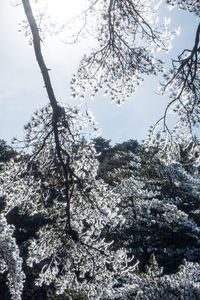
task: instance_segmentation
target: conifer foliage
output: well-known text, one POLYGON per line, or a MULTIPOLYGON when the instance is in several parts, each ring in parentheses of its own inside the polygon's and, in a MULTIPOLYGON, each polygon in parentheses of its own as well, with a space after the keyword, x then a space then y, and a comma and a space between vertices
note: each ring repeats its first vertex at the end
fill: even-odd
MULTIPOLYGON (((0 198, 1 202, 0 229, 0 271, 8 274, 8 284, 11 298, 15 300, 23 299, 22 291, 25 280, 25 270, 31 270, 36 273, 35 285, 49 287, 49 300, 57 294, 69 299, 121 299, 200 299, 199 275, 200 271, 199 258, 200 235, 199 206, 200 195, 199 182, 199 143, 192 135, 192 127, 199 124, 199 42, 200 26, 196 31, 194 48, 183 52, 173 64, 172 69, 165 77, 166 81, 162 87, 163 91, 169 90, 171 100, 166 108, 164 115, 152 129, 149 140, 141 146, 135 141, 126 142, 112 148, 107 140, 93 139, 97 130, 92 114, 88 111, 83 114, 79 107, 63 105, 57 101, 42 51, 41 36, 45 34, 45 28, 39 27, 38 19, 42 24, 49 19, 40 11, 38 15, 32 8, 46 1, 28 0, 21 0, 27 20, 25 24, 26 33, 30 34, 36 58, 50 103, 35 113, 30 122, 25 126, 24 151, 17 153, 11 151, 1 141, 0 198), (41 220, 32 233, 21 239, 17 239, 18 233, 23 232, 24 227, 18 224, 16 229, 9 222, 14 211, 30 220, 41 220), (181 118, 172 133, 169 129, 166 120, 167 113, 171 105, 181 118), (163 120, 164 126, 156 137, 154 134, 163 120)), ((85 56, 80 63, 77 74, 73 76, 71 83, 73 96, 85 96, 86 91, 90 90, 93 97, 102 88, 114 102, 122 103, 135 91, 135 87, 143 81, 145 75, 156 74, 162 70, 162 63, 154 53, 158 50, 169 51, 172 35, 165 26, 157 27, 155 17, 158 11, 159 1, 139 0, 91 0, 81 16, 83 23, 78 31, 72 35, 75 41, 87 32, 93 32, 98 44, 97 49, 85 56)), ((176 5, 199 16, 199 1, 169 0, 168 5, 176 5)))

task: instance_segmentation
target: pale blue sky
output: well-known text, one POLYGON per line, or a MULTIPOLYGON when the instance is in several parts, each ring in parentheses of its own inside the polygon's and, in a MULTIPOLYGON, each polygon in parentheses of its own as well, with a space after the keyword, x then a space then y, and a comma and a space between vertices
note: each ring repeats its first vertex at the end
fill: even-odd
MULTIPOLYGON (((7 0, 1 0, 0 5, 0 36, 1 40, 0 57, 0 138, 10 141, 14 136, 22 139, 23 133, 23 126, 29 119, 34 110, 46 104, 48 100, 43 85, 39 69, 36 63, 32 47, 28 46, 28 40, 22 34, 18 32, 18 24, 23 16, 23 12, 22 7, 14 8, 10 6, 7 0)), ((151 77, 146 79, 145 83, 139 87, 136 93, 126 103, 119 107, 106 98, 99 94, 94 100, 86 99, 87 106, 91 108, 102 132, 103 137, 111 139, 113 143, 119 142, 130 139, 135 139, 140 140, 146 137, 149 126, 153 124, 162 115, 165 106, 168 100, 167 97, 158 96, 155 92, 158 86, 159 80, 157 77, 151 77)), ((91 42, 86 40, 82 43, 75 46, 65 45, 61 43, 58 39, 54 38, 53 40, 48 39, 44 43, 44 56, 48 67, 53 70, 50 73, 58 100, 65 103, 76 103, 78 102, 70 99, 69 88, 69 83, 72 73, 76 70, 79 59, 91 42)), ((171 11, 166 9, 162 11, 163 16, 167 15, 171 17, 171 28, 178 28, 179 24, 181 27, 181 35, 175 38, 173 48, 165 62, 170 62, 170 58, 173 58, 185 48, 192 47, 194 40, 195 31, 197 26, 197 18, 191 14, 175 9, 171 11)))

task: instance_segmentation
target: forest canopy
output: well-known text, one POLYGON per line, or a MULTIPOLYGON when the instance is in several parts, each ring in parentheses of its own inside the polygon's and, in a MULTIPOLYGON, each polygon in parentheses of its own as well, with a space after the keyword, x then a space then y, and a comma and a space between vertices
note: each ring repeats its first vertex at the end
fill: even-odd
MULTIPOLYGON (((21 24, 21 31, 27 36, 35 54, 35 58, 40 70, 41 82, 45 89, 48 97, 48 104, 34 112, 32 118, 24 127, 24 141, 15 140, 13 148, 7 145, 5 141, 0 140, 0 240, 0 249, 1 293, 5 299, 90 299, 108 300, 115 299, 200 299, 199 276, 200 272, 199 257, 200 234, 199 185, 199 142, 193 131, 194 127, 199 127, 200 55, 200 23, 194 34, 194 44, 192 49, 183 49, 179 56, 173 59, 170 69, 166 70, 164 63, 159 56, 160 51, 167 54, 171 46, 174 33, 169 30, 166 24, 157 24, 160 1, 140 0, 87 0, 79 14, 66 23, 54 22, 48 13, 48 0, 19 0, 13 4, 23 6, 25 19, 21 24), (74 43, 83 38, 92 37, 96 40, 96 48, 82 58, 76 74, 71 79, 72 96, 84 98, 89 90, 93 98, 102 89, 111 100, 119 104, 125 102, 148 75, 162 74, 161 93, 168 93, 169 99, 163 116, 150 128, 149 137, 142 143, 131 140, 112 146, 109 141, 100 136, 93 114, 88 110, 84 111, 78 106, 60 103, 57 97, 43 51, 46 34, 70 33, 69 42, 74 43), (171 112, 176 115, 176 122, 172 129, 168 123, 168 116, 171 112), (7 276, 8 290, 5 286, 7 276)), ((188 11, 198 18, 200 14, 200 1, 166 1, 165 5, 188 11)))

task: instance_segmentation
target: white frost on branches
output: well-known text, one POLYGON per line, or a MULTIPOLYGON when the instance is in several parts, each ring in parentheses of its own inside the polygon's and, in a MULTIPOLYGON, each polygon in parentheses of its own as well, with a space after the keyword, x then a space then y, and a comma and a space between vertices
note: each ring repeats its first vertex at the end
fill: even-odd
POLYGON ((200 282, 199 278, 200 274, 200 266, 198 263, 184 262, 177 274, 161 276, 162 270, 158 266, 154 256, 152 258, 152 265, 148 268, 147 273, 143 274, 136 275, 135 278, 132 282, 132 286, 126 286, 117 290, 115 294, 106 299, 113 300, 121 299, 126 300, 130 299, 141 300, 156 300, 160 299, 167 300, 174 300, 178 299, 183 300, 199 299, 200 291, 200 282))
POLYGON ((129 260, 124 249, 110 251, 110 244, 105 241, 101 233, 103 228, 111 225, 115 226, 123 221, 123 217, 118 211, 117 204, 120 200, 119 195, 114 192, 113 188, 107 185, 101 180, 96 178, 98 165, 97 156, 93 143, 82 136, 88 125, 94 126, 90 115, 82 116, 77 108, 67 107, 62 107, 57 123, 57 132, 59 139, 59 144, 56 143, 52 129, 54 120, 50 106, 36 112, 31 122, 25 128, 27 134, 25 138, 26 145, 34 150, 28 158, 28 163, 25 155, 19 162, 12 161, 5 166, 5 171, 0 174, 1 186, 0 191, 6 201, 5 213, 7 213, 16 206, 21 212, 25 212, 29 215, 40 214, 46 219, 46 224, 41 227, 37 234, 37 238, 31 238, 29 249, 29 256, 27 262, 30 266, 38 265, 40 272, 37 282, 38 285, 54 283, 58 293, 66 292, 69 297, 73 297, 73 294, 82 293, 90 299, 99 299, 107 290, 112 291, 114 285, 118 283, 118 280, 127 277, 130 271, 136 269, 128 264, 129 260), (62 160, 58 159, 58 154, 62 152, 62 160), (62 168, 61 162, 63 162, 66 169, 62 168), (69 214, 69 200, 70 202, 70 217, 69 214))
POLYGON ((13 236, 13 230, 12 226, 7 224, 6 218, 1 214, 0 217, 0 270, 3 274, 4 271, 8 272, 8 282, 9 290, 13 300, 20 300, 23 289, 23 285, 25 277, 25 276, 22 270, 22 260, 20 256, 19 250, 14 237, 13 236))
POLYGON ((168 30, 166 26, 160 27, 156 24, 156 15, 158 12, 159 1, 143 0, 136 0, 132 1, 124 0, 116 1, 110 0, 108 1, 101 0, 97 1, 91 1, 91 7, 87 14, 88 19, 92 15, 96 25, 95 28, 96 38, 98 42, 98 46, 89 55, 85 55, 80 64, 77 74, 72 79, 71 84, 73 97, 79 96, 84 97, 86 92, 89 90, 93 98, 99 90, 103 89, 108 96, 119 105, 128 99, 135 91, 136 87, 143 81, 146 75, 153 74, 155 75, 162 70, 162 62, 155 58, 154 51, 167 51, 171 46, 172 35, 168 30))

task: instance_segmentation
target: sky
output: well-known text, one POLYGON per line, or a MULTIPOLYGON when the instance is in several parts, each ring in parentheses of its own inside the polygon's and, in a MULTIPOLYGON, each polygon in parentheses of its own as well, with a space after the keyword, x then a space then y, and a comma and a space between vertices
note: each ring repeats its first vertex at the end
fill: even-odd
MULTIPOLYGON (((40 71, 36 62, 33 50, 23 32, 18 32, 19 24, 25 17, 23 11, 22 6, 15 7, 11 6, 7 0, 0 0, 0 37, 1 41, 0 52, 0 138, 10 142, 13 137, 23 139, 23 125, 28 122, 33 112, 37 109, 48 103, 46 92, 44 88, 40 71)), ((91 109, 97 121, 98 125, 102 130, 102 137, 109 139, 114 143, 119 143, 129 139, 143 140, 147 135, 149 127, 152 125, 163 115, 164 109, 169 100, 167 96, 161 96, 157 94, 157 90, 160 78, 151 76, 147 78, 143 84, 138 88, 136 92, 126 103, 119 106, 112 102, 101 93, 92 100, 86 97, 82 105, 91 109)), ((62 43, 58 37, 44 39, 43 48, 42 48, 47 67, 51 69, 50 74, 57 99, 63 103, 74 104, 78 104, 80 100, 72 100, 70 97, 69 83, 72 75, 76 71, 79 61, 87 49, 91 47, 92 41, 88 39, 76 45, 69 45, 62 43)), ((164 3, 161 12, 161 17, 171 17, 171 22, 170 27, 175 30, 181 25, 181 34, 174 39, 173 43, 173 47, 169 54, 165 56, 166 66, 168 67, 172 58, 175 58, 185 48, 191 48, 194 42, 194 38, 198 20, 190 13, 175 9, 169 11, 164 3)))

